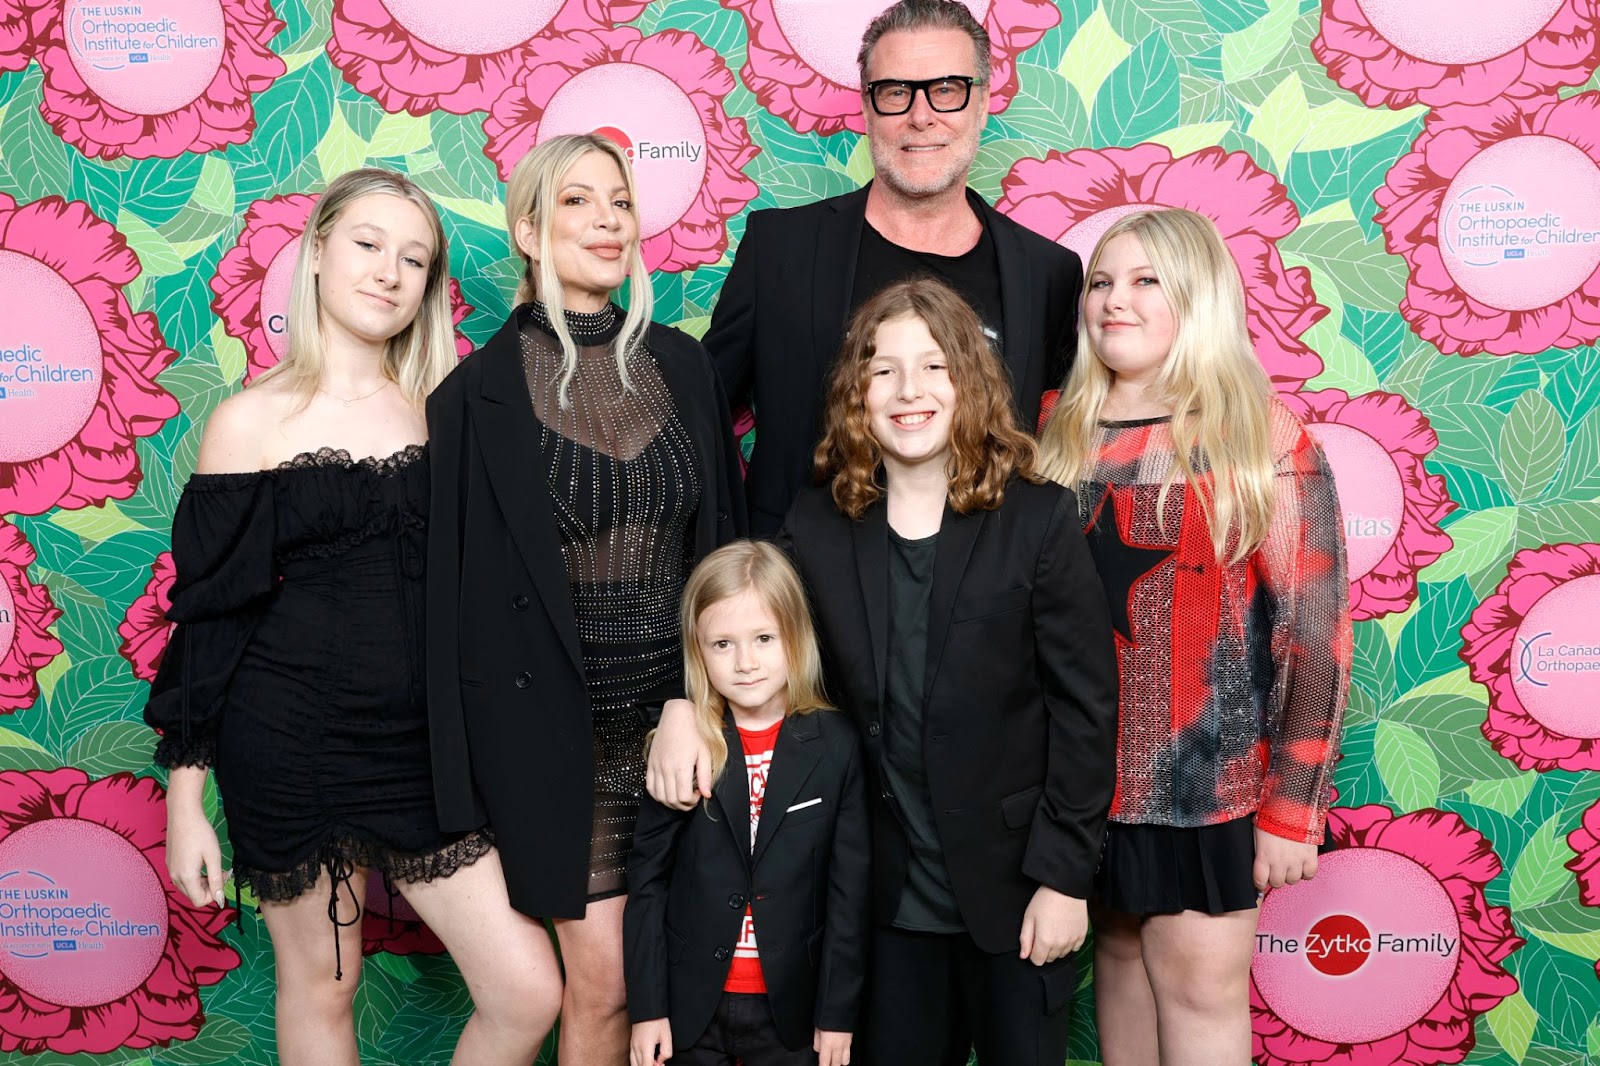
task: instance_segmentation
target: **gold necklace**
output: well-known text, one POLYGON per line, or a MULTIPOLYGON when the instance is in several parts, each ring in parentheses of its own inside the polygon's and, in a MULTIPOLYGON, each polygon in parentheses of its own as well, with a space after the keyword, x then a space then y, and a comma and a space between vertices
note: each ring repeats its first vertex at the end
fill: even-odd
POLYGON ((353 403, 361 401, 374 395, 386 388, 391 382, 385 379, 378 387, 365 394, 359 396, 348 398, 341 397, 328 391, 319 385, 316 390, 332 398, 340 401, 345 408, 350 407, 353 403))

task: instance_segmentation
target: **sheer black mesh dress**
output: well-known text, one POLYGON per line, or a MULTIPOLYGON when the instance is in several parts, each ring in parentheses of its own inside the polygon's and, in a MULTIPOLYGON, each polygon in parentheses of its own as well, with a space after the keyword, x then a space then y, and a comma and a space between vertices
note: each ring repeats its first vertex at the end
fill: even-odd
POLYGON ((628 354, 629 389, 625 389, 611 345, 622 329, 623 313, 614 304, 595 314, 566 313, 566 323, 580 355, 563 404, 560 394, 565 361, 544 306, 535 303, 521 334, 523 362, 540 436, 541 452, 570 583, 592 719, 595 770, 593 826, 588 891, 590 901, 621 894, 644 777, 642 702, 656 702, 682 680, 678 603, 693 560, 692 523, 702 492, 695 448, 651 353, 642 344, 628 354))
POLYGON ((174 517, 173 552, 177 575, 168 616, 178 624, 153 687, 145 719, 163 733, 154 758, 159 765, 213 767, 225 812, 236 880, 264 901, 286 901, 310 889, 327 870, 335 900, 355 867, 371 867, 399 881, 434 880, 476 860, 493 846, 488 833, 443 834, 435 812, 423 670, 423 567, 430 478, 425 446, 414 445, 389 457, 354 460, 345 452, 322 449, 266 471, 192 476, 174 517))

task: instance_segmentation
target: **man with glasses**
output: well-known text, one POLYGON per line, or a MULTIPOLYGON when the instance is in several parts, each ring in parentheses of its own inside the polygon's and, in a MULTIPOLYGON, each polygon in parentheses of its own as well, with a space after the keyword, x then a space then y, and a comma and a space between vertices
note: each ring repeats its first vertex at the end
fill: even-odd
POLYGON ((998 214, 966 185, 989 108, 990 47, 988 35, 964 4, 950 0, 899 0, 868 26, 858 58, 863 88, 863 113, 876 176, 866 189, 801 207, 752 213, 704 339, 733 404, 753 403, 759 425, 746 483, 751 530, 760 535, 776 532, 797 492, 811 481, 812 451, 821 434, 822 392, 853 309, 889 283, 918 274, 934 274, 952 285, 976 310, 992 343, 1010 371, 1023 426, 1034 427, 1043 391, 1059 386, 1072 355, 1082 271, 1078 256, 998 214))

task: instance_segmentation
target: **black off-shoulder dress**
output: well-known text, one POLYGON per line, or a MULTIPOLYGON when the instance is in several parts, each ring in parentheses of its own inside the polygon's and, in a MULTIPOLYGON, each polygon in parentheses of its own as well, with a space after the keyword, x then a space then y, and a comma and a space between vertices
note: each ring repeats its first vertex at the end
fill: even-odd
POLYGON ((426 446, 414 445, 388 457, 352 460, 347 452, 322 449, 263 472, 192 476, 178 505, 172 538, 176 576, 168 618, 178 623, 146 706, 145 719, 162 733, 154 760, 165 767, 213 767, 233 847, 235 879, 265 901, 287 901, 310 889, 326 869, 335 898, 355 867, 369 867, 402 881, 434 880, 476 860, 493 846, 487 831, 448 835, 439 831, 431 776, 423 652, 423 575, 429 475, 426 446))

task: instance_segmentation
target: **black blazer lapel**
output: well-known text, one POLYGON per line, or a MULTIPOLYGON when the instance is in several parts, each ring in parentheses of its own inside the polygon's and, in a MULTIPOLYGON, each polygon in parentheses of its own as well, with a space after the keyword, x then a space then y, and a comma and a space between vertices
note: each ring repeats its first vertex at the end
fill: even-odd
POLYGON ((728 757, 723 772, 713 787, 713 796, 722 810, 722 815, 734 839, 738 853, 748 869, 751 861, 749 782, 741 740, 731 714, 727 713, 724 719, 723 734, 728 747, 728 757))
MULTIPOLYGON (((865 222, 866 188, 830 201, 831 212, 826 215, 817 235, 812 290, 812 351, 824 372, 831 368, 839 350, 848 320, 861 236, 865 222)), ((826 372, 819 380, 826 381, 826 372)))
POLYGON ((860 589, 864 603, 874 662, 877 703, 881 709, 885 699, 888 622, 887 560, 888 548, 887 505, 881 501, 869 507, 860 520, 849 522, 860 589))
POLYGON ((759 863, 788 809, 793 803, 820 760, 824 746, 819 742, 821 728, 810 715, 788 717, 779 732, 768 777, 751 861, 753 866, 759 863))
POLYGON ((935 559, 933 583, 930 598, 924 695, 925 704, 933 690, 959 589, 987 512, 981 510, 965 515, 959 514, 949 508, 947 504, 940 530, 935 559))
POLYGON ((505 325, 478 354, 483 361, 481 395, 469 400, 479 447, 495 496, 530 576, 574 666, 582 673, 583 668, 568 577, 562 564, 559 539, 553 518, 553 505, 543 473, 538 428, 521 363, 518 325, 523 315, 514 311, 505 325))
POLYGON ((1003 341, 1005 361, 1014 382, 1025 382, 1028 363, 1035 352, 1041 352, 1045 339, 1034 335, 1035 317, 1031 310, 1031 286, 1026 255, 1018 232, 1011 227, 997 224, 998 215, 981 200, 969 192, 969 199, 976 199, 975 208, 983 219, 994 243, 1001 289, 1003 341))

